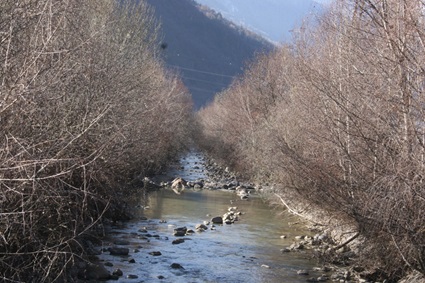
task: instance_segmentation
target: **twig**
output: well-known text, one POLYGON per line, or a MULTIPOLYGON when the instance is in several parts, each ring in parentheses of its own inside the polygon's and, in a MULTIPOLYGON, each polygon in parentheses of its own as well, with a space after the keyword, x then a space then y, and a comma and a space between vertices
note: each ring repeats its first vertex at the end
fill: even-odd
POLYGON ((344 247, 357 238, 360 234, 360 232, 356 232, 356 234, 350 238, 348 240, 333 248, 331 249, 335 251, 340 249, 344 247))
POLYGON ((396 248, 403 260, 410 268, 415 269, 412 266, 407 260, 403 254, 401 250, 397 244, 393 235, 391 235, 392 239, 393 242, 396 248))
POLYGON ((325 225, 314 221, 310 219, 306 216, 301 214, 298 212, 294 210, 285 202, 281 196, 276 193, 275 192, 275 196, 279 198, 284 206, 288 209, 289 212, 298 216, 316 225, 322 226, 326 226, 325 225))

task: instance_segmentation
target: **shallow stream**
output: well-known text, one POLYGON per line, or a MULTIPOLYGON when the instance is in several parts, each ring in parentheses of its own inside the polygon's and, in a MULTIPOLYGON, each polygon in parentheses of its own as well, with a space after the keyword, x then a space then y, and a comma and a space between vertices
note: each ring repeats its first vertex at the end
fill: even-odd
MULTIPOLYGON (((292 216, 278 215, 277 211, 266 204, 260 196, 255 195, 246 200, 239 199, 233 192, 218 190, 186 190, 179 196, 169 189, 162 189, 149 194, 147 203, 139 203, 135 200, 136 219, 114 228, 110 233, 111 243, 106 243, 105 249, 109 245, 122 246, 130 249, 129 256, 113 256, 106 252, 100 256, 111 272, 118 268, 124 272, 117 282, 289 282, 305 282, 308 278, 321 275, 312 271, 316 263, 311 257, 308 251, 282 253, 281 249, 290 246, 298 235, 311 235, 302 225, 288 225, 299 220, 292 216), (234 224, 215 225, 214 229, 182 237, 173 236, 174 228, 184 226, 195 231, 195 225, 208 221, 215 216, 221 216, 232 206, 236 206, 242 214, 234 224), (308 270, 310 274, 306 276, 297 275, 297 270, 308 270), (178 237, 185 240, 179 244, 172 244, 178 237), (152 252, 160 252, 160 255, 152 255, 152 252), (127 278, 129 275, 135 275, 133 279, 127 278)), ((181 164, 169 170, 163 178, 179 176, 191 181, 201 178, 206 178, 203 157, 196 153, 193 153, 181 160, 181 164)))

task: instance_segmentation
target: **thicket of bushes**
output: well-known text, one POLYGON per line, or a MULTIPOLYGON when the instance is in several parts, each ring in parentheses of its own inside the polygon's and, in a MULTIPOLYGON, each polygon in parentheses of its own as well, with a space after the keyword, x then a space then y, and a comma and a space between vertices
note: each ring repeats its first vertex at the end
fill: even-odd
POLYGON ((98 226, 101 217, 115 201, 114 193, 139 175, 157 170, 183 147, 191 119, 191 102, 186 90, 174 75, 166 72, 159 58, 158 26, 144 1, 105 1, 1 0, 0 5, 0 275, 0 282, 49 282, 66 280, 70 267, 83 256, 82 239, 88 236, 93 228, 98 226))
POLYGON ((294 33, 294 43, 280 48, 272 54, 261 56, 249 66, 246 74, 216 98, 213 104, 199 111, 199 126, 203 133, 201 145, 250 178, 282 184, 280 197, 302 200, 332 212, 355 229, 365 241, 360 260, 366 266, 380 268, 396 280, 412 269, 425 274, 425 172, 424 168, 425 146, 425 95, 424 91, 425 73, 425 4, 419 0, 343 0, 335 2, 333 6, 316 21, 307 22, 294 33))

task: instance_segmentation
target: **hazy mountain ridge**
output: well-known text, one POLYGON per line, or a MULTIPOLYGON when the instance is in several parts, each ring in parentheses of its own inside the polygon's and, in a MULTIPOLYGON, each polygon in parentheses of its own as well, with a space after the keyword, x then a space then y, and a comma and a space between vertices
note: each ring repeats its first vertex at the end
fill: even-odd
POLYGON ((154 8, 156 17, 162 21, 163 42, 167 47, 164 51, 163 57, 169 67, 178 71, 181 75, 183 81, 192 94, 195 108, 199 108, 211 101, 216 93, 228 87, 232 80, 242 73, 244 64, 254 58, 256 53, 271 51, 274 46, 258 36, 239 27, 209 10, 204 7, 202 9, 194 0, 146 0, 154 8))
POLYGON ((198 4, 197 6, 199 10, 203 12, 207 17, 211 19, 220 21, 231 28, 235 29, 237 32, 253 38, 259 41, 259 42, 263 42, 265 45, 274 44, 276 44, 267 38, 261 35, 264 34, 259 30, 254 29, 256 28, 249 28, 245 25, 241 25, 234 22, 225 17, 223 17, 222 13, 215 10, 206 5, 198 4))
POLYGON ((221 14, 226 18, 253 31, 258 33, 267 38, 275 42, 289 41, 291 37, 291 30, 302 22, 302 19, 323 9, 323 5, 319 1, 311 0, 260 0, 195 0, 200 4, 209 6, 221 14))

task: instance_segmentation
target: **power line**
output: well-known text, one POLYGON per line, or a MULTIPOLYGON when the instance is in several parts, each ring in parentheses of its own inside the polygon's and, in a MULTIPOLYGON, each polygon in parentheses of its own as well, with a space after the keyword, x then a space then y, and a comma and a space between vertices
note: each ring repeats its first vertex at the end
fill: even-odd
POLYGON ((182 78, 189 80, 195 81, 208 83, 209 84, 213 84, 219 86, 225 87, 229 85, 226 83, 214 82, 206 80, 199 79, 185 76, 182 76, 182 78))
POLYGON ((189 90, 195 90, 204 92, 209 93, 217 93, 217 91, 204 89, 196 87, 188 87, 189 90))
POLYGON ((170 67, 174 67, 180 69, 195 72, 200 73, 213 75, 222 77, 235 78, 235 76, 225 75, 212 72, 209 72, 195 69, 182 67, 181 66, 173 65, 169 65, 170 67))

